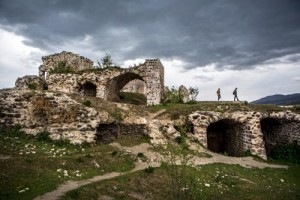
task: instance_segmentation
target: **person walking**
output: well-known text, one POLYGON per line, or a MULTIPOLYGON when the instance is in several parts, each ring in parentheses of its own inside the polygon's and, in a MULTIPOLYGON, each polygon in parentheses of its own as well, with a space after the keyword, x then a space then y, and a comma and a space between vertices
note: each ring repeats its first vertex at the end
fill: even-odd
POLYGON ((235 90, 233 92, 234 97, 234 101, 237 101, 235 100, 239 101, 237 94, 237 88, 235 88, 235 90))
POLYGON ((221 98, 221 92, 219 87, 217 91, 217 93, 216 91, 218 98, 218 102, 221 98))

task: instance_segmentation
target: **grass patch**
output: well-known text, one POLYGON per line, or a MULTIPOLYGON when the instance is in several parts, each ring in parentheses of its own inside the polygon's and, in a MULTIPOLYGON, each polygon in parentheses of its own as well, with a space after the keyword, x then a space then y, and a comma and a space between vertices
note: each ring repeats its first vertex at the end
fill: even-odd
POLYGON ((117 155, 112 157, 112 152, 118 150, 110 145, 99 145, 91 146, 83 145, 79 146, 64 143, 64 141, 59 141, 49 142, 47 132, 43 132, 36 138, 20 131, 21 126, 18 125, 7 131, 0 130, 0 154, 6 156, 11 156, 11 158, 6 160, 0 160, 0 199, 32 199, 37 196, 53 190, 60 184, 69 180, 79 180, 114 171, 122 172, 130 170, 134 167, 135 156, 119 151, 117 155), (64 171, 66 171, 66 176, 64 171))
POLYGON ((27 87, 32 90, 37 90, 38 88, 38 84, 36 83, 27 83, 27 87))
POLYGON ((147 103, 147 97, 146 99, 145 95, 139 93, 125 92, 120 92, 119 96, 120 100, 119 102, 121 103, 125 103, 139 105, 146 105, 147 103))
POLYGON ((138 145, 144 143, 150 143, 150 139, 148 135, 144 135, 143 134, 139 135, 135 135, 134 137, 129 135, 121 135, 114 141, 116 142, 123 146, 131 147, 132 146, 138 145))
POLYGON ((186 116, 196 111, 209 111, 224 112, 245 111, 271 112, 276 111, 283 111, 287 109, 274 105, 262 105, 246 104, 242 102, 234 103, 236 102, 213 102, 207 101, 209 102, 194 102, 191 104, 188 103, 184 104, 167 103, 158 105, 150 106, 147 107, 148 111, 151 112, 156 112, 160 110, 165 109, 168 114, 173 120, 177 119, 181 116, 186 116))
POLYGON ((90 100, 84 100, 83 102, 83 106, 84 105, 88 107, 91 107, 92 103, 90 100))
MULTIPOLYGON (((142 171, 137 172, 120 177, 114 179, 92 184, 79 188, 77 199, 97 199, 104 195, 112 197, 116 199, 133 199, 132 194, 138 194, 145 199, 155 199, 159 200, 172 199, 252 199, 256 200, 261 199, 299 199, 300 195, 300 166, 293 165, 288 169, 258 169, 256 168, 252 169, 244 168, 238 165, 216 164, 210 164, 194 168, 192 167, 186 167, 184 175, 181 180, 185 180, 186 185, 173 191, 170 177, 168 171, 164 165, 160 168, 155 168, 155 173, 146 173, 142 171), (177 191, 177 198, 172 194, 177 191)), ((62 199, 72 199, 72 191, 66 194, 62 199)))

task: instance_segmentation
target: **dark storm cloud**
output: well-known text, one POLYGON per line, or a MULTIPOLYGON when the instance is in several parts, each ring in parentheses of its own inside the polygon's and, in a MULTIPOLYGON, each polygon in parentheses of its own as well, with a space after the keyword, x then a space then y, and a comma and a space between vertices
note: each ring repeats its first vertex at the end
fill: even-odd
POLYGON ((152 1, 132 0, 109 0, 105 1, 71 0, 42 1, 38 0, 0 0, 0 23, 5 27, 20 27, 18 33, 26 36, 30 45, 48 50, 68 39, 82 38, 86 35, 91 35, 94 39, 90 49, 95 50, 100 49, 106 52, 113 52, 119 61, 141 57, 179 58, 190 64, 187 68, 214 63, 218 66, 233 65, 237 69, 248 67, 282 56, 300 52, 300 1, 294 0, 254 0, 250 1, 242 0, 221 1, 205 0, 192 0, 188 1, 176 0, 156 0, 152 1))

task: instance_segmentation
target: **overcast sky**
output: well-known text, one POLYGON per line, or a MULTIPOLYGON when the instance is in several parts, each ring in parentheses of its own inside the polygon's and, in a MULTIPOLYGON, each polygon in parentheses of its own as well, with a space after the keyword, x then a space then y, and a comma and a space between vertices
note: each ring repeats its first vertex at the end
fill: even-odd
POLYGON ((165 84, 169 86, 176 86, 185 85, 199 88, 198 100, 216 100, 216 89, 221 88, 222 100, 233 100, 232 90, 237 86, 240 99, 250 101, 272 94, 288 94, 300 92, 300 0, 146 0, 0 0, 0 88, 13 87, 16 79, 22 76, 32 74, 37 75, 42 56, 60 52, 64 50, 74 52, 89 58, 95 62, 103 57, 107 53, 111 55, 115 64, 125 66, 141 62, 146 58, 160 58, 165 68, 165 84))

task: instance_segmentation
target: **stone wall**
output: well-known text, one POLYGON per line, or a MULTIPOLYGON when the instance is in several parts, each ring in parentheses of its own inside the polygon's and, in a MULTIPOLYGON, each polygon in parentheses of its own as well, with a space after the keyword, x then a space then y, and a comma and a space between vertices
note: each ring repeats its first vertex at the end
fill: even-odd
POLYGON ((9 89, 0 91, 0 105, 1 109, 0 124, 0 128, 5 129, 18 124, 22 125, 22 130, 28 134, 32 134, 34 135, 41 131, 46 130, 51 133, 50 137, 55 140, 62 139, 67 139, 74 143, 80 143, 84 141, 89 142, 95 141, 95 137, 96 129, 99 123, 107 122, 109 115, 105 112, 98 112, 94 109, 83 105, 68 97, 67 95, 59 93, 34 91, 30 90, 23 90, 9 89))
POLYGON ((144 92, 147 99, 147 105, 152 105, 160 103, 163 97, 164 79, 164 69, 159 59, 155 59, 153 60, 146 60, 145 64, 139 67, 132 68, 126 69, 107 69, 102 71, 90 73, 77 74, 73 73, 63 74, 50 74, 46 80, 49 90, 55 91, 59 91, 72 94, 78 94, 82 95, 86 94, 85 87, 83 87, 87 84, 94 85, 96 88, 96 97, 105 99, 106 100, 114 101, 118 100, 120 90, 128 83, 133 80, 139 80, 145 82, 145 90, 144 92))
MULTIPOLYGON (((268 136, 264 136, 261 126, 261 120, 266 118, 285 119, 284 126, 281 126, 280 131, 277 131, 277 135, 281 135, 278 140, 290 143, 294 140, 300 142, 300 134, 299 129, 300 119, 300 115, 290 112, 275 112, 271 113, 251 112, 245 112, 239 111, 230 113, 230 112, 221 113, 219 112, 202 112, 198 111, 193 113, 194 114, 189 115, 189 120, 194 126, 194 133, 190 136, 197 140, 206 147, 208 146, 207 139, 207 129, 210 124, 226 119, 234 120, 237 123, 243 124, 241 129, 240 127, 239 134, 235 136, 242 142, 238 145, 240 150, 238 151, 245 151, 249 150, 253 155, 257 155, 262 158, 266 159, 267 156, 265 143, 271 143, 268 141, 273 141, 270 137, 267 140, 268 136)), ((275 141, 276 144, 276 138, 275 141)))
POLYGON ((18 89, 29 89, 27 88, 36 89, 44 89, 46 86, 44 80, 38 76, 32 75, 26 75, 26 76, 18 78, 15 83, 15 87, 18 89))
POLYGON ((121 136, 124 135, 130 135, 133 140, 136 138, 134 137, 140 138, 140 137, 148 134, 148 131, 146 125, 142 124, 119 124, 111 123, 109 124, 99 124, 98 128, 97 126, 96 140, 103 143, 109 143, 115 140, 121 136))
POLYGON ((42 78, 46 78, 47 80, 47 75, 48 77, 50 71, 56 67, 57 67, 60 62, 65 62, 66 66, 70 67, 73 71, 78 71, 86 69, 93 67, 93 62, 89 59, 74 53, 70 52, 63 51, 60 53, 58 53, 42 57, 43 64, 39 67, 39 76, 42 78))
POLYGON ((267 155, 269 155, 274 148, 281 145, 292 144, 294 140, 299 142, 300 130, 300 123, 296 121, 277 118, 265 118, 261 120, 261 128, 264 136, 265 144, 267 155), (299 134, 294 134, 294 133, 298 133, 299 134))

